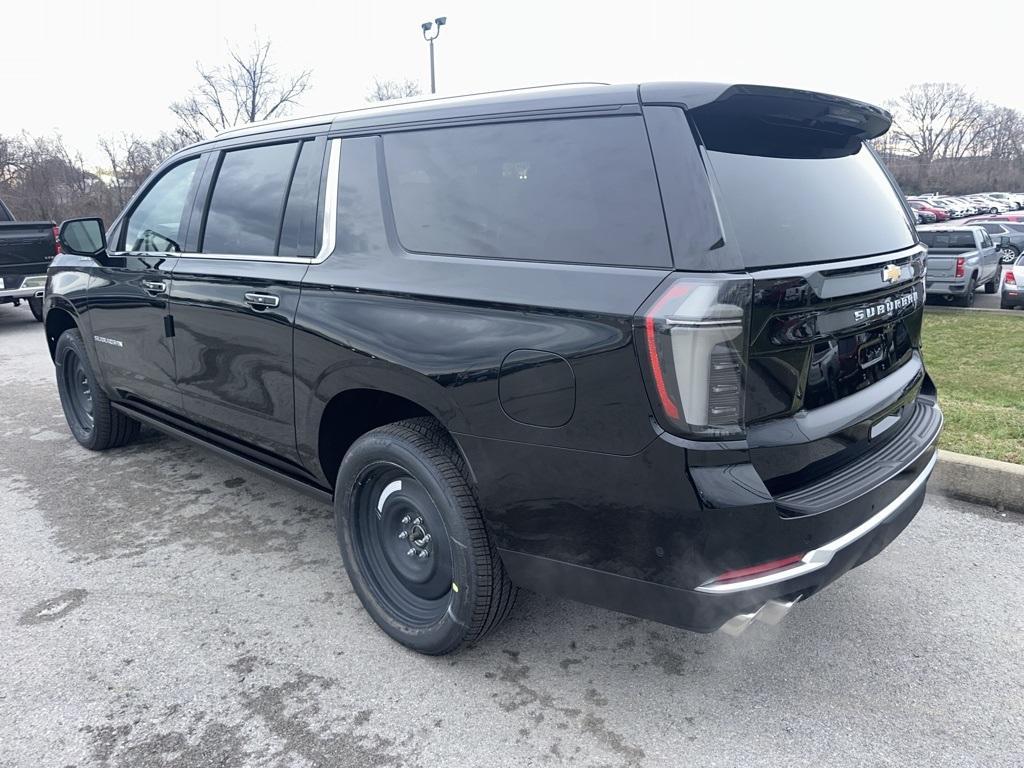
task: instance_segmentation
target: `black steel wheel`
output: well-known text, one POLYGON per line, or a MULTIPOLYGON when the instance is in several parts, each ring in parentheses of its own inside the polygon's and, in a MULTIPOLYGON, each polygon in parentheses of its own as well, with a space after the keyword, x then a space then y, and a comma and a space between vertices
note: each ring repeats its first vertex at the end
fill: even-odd
POLYGON ((338 472, 335 494, 336 531, 342 557, 355 593, 376 623, 392 638, 418 652, 435 655, 449 652, 492 631, 510 613, 516 594, 482 518, 461 454, 442 425, 430 418, 415 418, 387 425, 364 434, 347 451, 338 472))
POLYGON ((373 596, 396 620, 410 627, 430 626, 447 611, 449 593, 453 584, 452 547, 443 518, 424 486, 407 471, 393 464, 381 462, 365 466, 357 481, 352 511, 354 550, 373 596))
POLYGON ((79 443, 90 450, 102 450, 126 444, 137 436, 140 426, 138 422, 113 408, 108 397, 96 383, 96 379, 80 334, 76 329, 63 332, 58 341, 55 353, 55 367, 58 390, 65 417, 72 433, 79 443))

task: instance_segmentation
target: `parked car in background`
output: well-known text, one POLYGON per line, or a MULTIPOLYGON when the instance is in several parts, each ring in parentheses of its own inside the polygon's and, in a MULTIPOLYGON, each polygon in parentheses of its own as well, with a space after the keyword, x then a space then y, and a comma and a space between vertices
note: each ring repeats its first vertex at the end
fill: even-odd
POLYGON ((1008 212, 1014 208, 1010 203, 981 195, 973 195, 969 198, 976 203, 977 203, 983 213, 995 214, 1008 212))
POLYGON ((1005 222, 982 220, 973 220, 971 225, 980 227, 988 233, 1000 252, 1002 262, 1006 264, 1015 262, 1017 258, 1024 250, 1024 227, 1014 228, 1014 222, 1005 222))
POLYGON ((1002 285, 1000 305, 1001 309, 1009 309, 1024 308, 1024 255, 1019 255, 1015 261, 1004 269, 1004 277, 1002 285))
POLYGON ((1000 254, 987 232, 980 227, 935 227, 918 229, 920 241, 927 246, 926 295, 931 298, 953 301, 964 307, 973 306, 975 293, 979 285, 984 285, 986 293, 994 294, 999 288, 1001 268, 1000 254))
POLYGON ((17 306, 23 301, 27 302, 35 319, 42 322, 42 300, 47 268, 57 251, 55 222, 18 222, 5 204, 0 199, 0 304, 11 303, 17 306))
POLYGON ((144 423, 215 448, 334 503, 336 536, 353 589, 384 633, 418 651, 440 655, 485 635, 510 612, 518 586, 696 630, 740 632, 754 620, 771 622, 895 540, 922 505, 943 417, 919 351, 924 300, 924 254, 897 189, 868 144, 891 126, 888 112, 851 99, 765 86, 658 83, 616 86, 575 86, 422 101, 240 128, 179 151, 156 170, 108 231, 95 218, 64 222, 60 256, 46 282, 46 337, 69 430, 86 449, 102 450, 129 442, 144 423))
POLYGON ((937 219, 935 214, 925 210, 916 210, 912 209, 917 224, 927 224, 936 223, 937 219))
POLYGON ((1017 196, 1010 193, 1000 192, 985 193, 987 197, 1004 202, 1011 206, 1011 210, 1019 210, 1023 207, 1020 200, 1017 196))
POLYGON ((913 209, 931 214, 933 221, 943 222, 950 218, 950 214, 948 211, 936 206, 930 205, 920 200, 914 199, 908 199, 908 205, 913 209))

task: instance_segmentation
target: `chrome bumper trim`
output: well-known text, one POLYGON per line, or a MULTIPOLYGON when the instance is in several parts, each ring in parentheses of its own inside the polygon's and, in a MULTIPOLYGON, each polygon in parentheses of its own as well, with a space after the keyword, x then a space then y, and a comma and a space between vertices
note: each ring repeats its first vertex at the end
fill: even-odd
POLYGON ((874 515, 842 536, 806 553, 798 564, 785 569, 752 578, 721 583, 707 582, 696 588, 696 592, 719 595, 736 593, 776 584, 811 573, 827 566, 838 552, 862 538, 886 522, 897 513, 912 496, 925 484, 933 469, 938 457, 937 450, 925 468, 912 483, 891 502, 874 515))

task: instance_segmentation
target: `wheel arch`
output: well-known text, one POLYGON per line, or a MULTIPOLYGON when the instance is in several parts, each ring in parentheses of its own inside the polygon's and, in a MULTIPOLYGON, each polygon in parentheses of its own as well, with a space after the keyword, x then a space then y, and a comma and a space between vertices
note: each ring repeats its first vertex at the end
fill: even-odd
POLYGON ((437 403, 413 396, 408 392, 369 386, 353 386, 336 392, 324 405, 318 419, 311 447, 315 447, 316 465, 328 483, 333 487, 342 460, 350 447, 359 437, 376 428, 409 418, 428 417, 439 423, 445 430, 461 455, 470 476, 469 480, 475 487, 476 481, 470 462, 453 431, 453 419, 450 411, 437 407, 437 403))
POLYGON ((78 317, 70 309, 59 304, 50 306, 44 317, 44 326, 47 343, 51 360, 55 359, 56 348, 59 337, 66 331, 70 329, 79 329, 78 317))

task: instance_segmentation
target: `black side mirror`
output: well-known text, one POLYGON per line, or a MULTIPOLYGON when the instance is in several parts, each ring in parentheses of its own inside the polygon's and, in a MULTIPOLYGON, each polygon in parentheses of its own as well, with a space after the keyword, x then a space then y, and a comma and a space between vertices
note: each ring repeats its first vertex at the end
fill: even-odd
POLYGON ((104 225, 101 218, 78 218, 64 221, 59 229, 58 241, 64 253, 89 257, 101 257, 105 255, 107 246, 104 225))

